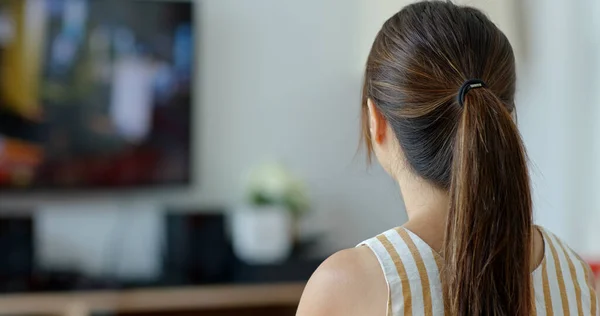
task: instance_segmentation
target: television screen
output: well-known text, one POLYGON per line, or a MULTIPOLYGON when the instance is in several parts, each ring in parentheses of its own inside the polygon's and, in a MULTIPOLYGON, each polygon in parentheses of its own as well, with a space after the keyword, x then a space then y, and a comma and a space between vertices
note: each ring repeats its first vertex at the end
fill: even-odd
POLYGON ((140 0, 0 0, 0 190, 17 189, 96 188, 150 186, 188 183, 190 179, 191 153, 191 121, 194 48, 193 25, 193 10, 191 2, 140 0))

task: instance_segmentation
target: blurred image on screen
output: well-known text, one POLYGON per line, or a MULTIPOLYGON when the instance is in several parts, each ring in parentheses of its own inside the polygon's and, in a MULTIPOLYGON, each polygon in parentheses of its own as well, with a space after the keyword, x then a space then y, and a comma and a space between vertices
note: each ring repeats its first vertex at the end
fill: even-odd
POLYGON ((192 5, 186 2, 131 0, 0 0, 0 190, 13 189, 99 188, 186 184, 190 179, 191 90, 193 69, 193 42, 192 5))

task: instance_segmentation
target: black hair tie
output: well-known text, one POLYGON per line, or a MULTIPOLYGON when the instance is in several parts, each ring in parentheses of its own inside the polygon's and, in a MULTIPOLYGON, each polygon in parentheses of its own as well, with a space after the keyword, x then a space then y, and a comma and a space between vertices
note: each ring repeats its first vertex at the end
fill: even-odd
POLYGON ((485 82, 480 79, 470 79, 465 82, 461 87, 458 94, 457 99, 458 97, 458 102, 461 107, 464 106, 464 100, 465 96, 470 90, 478 88, 482 88, 487 87, 485 83, 485 82))

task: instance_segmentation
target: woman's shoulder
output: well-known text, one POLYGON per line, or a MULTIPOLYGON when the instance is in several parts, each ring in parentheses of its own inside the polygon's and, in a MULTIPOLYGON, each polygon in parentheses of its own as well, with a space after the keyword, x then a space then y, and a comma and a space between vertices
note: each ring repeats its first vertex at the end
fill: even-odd
POLYGON ((422 277, 416 272, 435 267, 440 268, 443 263, 442 256, 425 241, 421 237, 405 227, 397 227, 384 232, 359 244, 369 247, 376 257, 380 265, 384 272, 388 284, 400 282, 402 278, 412 279, 422 277))
POLYGON ((595 287, 595 279, 588 263, 574 250, 564 241, 559 237, 548 229, 541 226, 536 226, 542 235, 544 244, 544 260, 548 260, 546 258, 550 257, 554 260, 560 261, 562 258, 566 261, 568 268, 577 270, 578 265, 582 267, 586 279, 591 287, 595 287))
POLYGON ((297 315, 312 315, 316 316, 323 315, 384 315, 387 298, 387 288, 386 281, 376 257, 367 247, 358 247, 351 249, 347 249, 336 253, 323 262, 310 279, 302 296, 297 315))

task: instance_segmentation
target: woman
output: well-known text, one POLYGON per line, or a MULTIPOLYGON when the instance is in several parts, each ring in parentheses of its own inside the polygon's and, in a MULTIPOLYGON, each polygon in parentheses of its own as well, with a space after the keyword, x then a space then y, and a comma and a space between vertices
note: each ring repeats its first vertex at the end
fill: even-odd
POLYGON ((386 22, 375 39, 367 64, 363 94, 363 134, 370 153, 374 153, 383 167, 399 184, 409 218, 406 224, 368 240, 356 248, 339 252, 327 260, 313 275, 302 298, 297 315, 345 315, 597 315, 597 301, 588 267, 575 253, 551 233, 533 225, 531 197, 525 150, 514 120, 515 64, 512 48, 504 34, 479 10, 441 1, 429 1, 409 5, 386 22))

